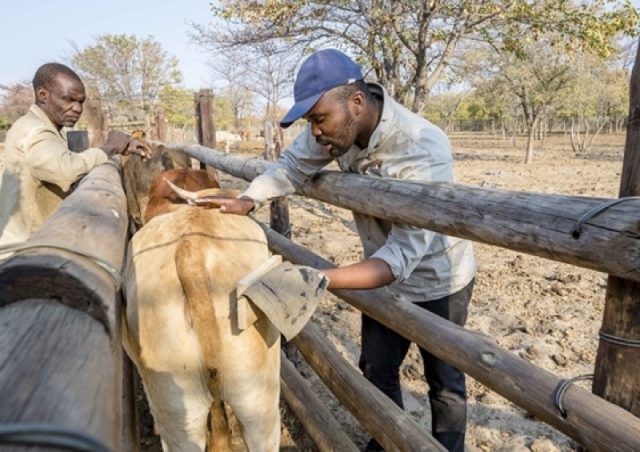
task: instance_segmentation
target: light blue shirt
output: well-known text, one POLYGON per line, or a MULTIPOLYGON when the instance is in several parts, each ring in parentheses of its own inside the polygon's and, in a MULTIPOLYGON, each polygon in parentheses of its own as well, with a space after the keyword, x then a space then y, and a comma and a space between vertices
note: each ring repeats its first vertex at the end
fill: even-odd
MULTIPOLYGON (((476 265, 472 244, 468 241, 403 224, 392 223, 368 215, 352 212, 363 245, 365 258, 380 258, 388 264, 395 278, 394 282, 387 286, 395 298, 411 302, 435 300, 460 291, 474 278, 476 265)), ((374 131, 365 150, 354 146, 337 160, 342 171, 371 176, 416 182, 453 181, 451 148, 446 135, 436 126, 402 106, 389 96, 381 85, 369 84, 371 91, 385 99, 380 122, 374 131)), ((334 159, 320 149, 308 125, 276 162, 267 169, 264 174, 256 178, 242 196, 249 196, 259 205, 273 198, 293 193, 334 159)))

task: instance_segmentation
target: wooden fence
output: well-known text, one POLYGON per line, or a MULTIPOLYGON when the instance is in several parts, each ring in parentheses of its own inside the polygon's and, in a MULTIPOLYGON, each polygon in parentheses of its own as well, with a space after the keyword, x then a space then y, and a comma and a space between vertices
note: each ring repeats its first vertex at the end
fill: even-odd
MULTIPOLYGON (((637 279, 637 251, 639 247, 637 200, 619 204, 584 223, 579 239, 571 236, 583 213, 607 201, 602 199, 496 191, 444 183, 417 184, 336 172, 322 172, 306 184, 301 193, 320 200, 392 221, 398 221, 465 238, 469 238, 611 273, 619 273, 637 279), (498 231, 509 231, 501 242, 498 231), (597 247, 598 253, 588 250, 589 246, 597 247), (365 199, 377 199, 373 206, 365 199), (585 245, 577 246, 584 239, 585 245)), ((593 450, 640 450, 640 420, 627 411, 575 386, 570 386, 564 397, 565 417, 554 405, 554 396, 561 379, 501 349, 489 338, 466 330, 409 304, 384 302, 375 291, 355 291, 341 290, 334 293, 338 296, 494 390, 593 450)), ((197 145, 185 146, 174 145, 168 148, 182 151, 206 164, 237 177, 252 181, 268 166, 268 162, 258 159, 243 159, 197 145)), ((267 229, 271 249, 294 263, 326 268, 329 263, 267 229)))
POLYGON ((113 165, 102 165, 91 172, 33 236, 0 264, 0 436, 2 443, 47 446, 60 445, 73 446, 78 450, 122 450, 122 361, 118 309, 119 275, 125 251, 127 228, 126 202, 118 171, 113 165))

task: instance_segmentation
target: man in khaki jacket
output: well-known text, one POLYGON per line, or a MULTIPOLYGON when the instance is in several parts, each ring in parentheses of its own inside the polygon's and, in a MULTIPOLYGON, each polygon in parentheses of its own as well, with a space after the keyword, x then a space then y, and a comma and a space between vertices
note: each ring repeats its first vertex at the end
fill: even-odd
POLYGON ((77 153, 68 150, 64 127, 73 127, 82 114, 85 97, 84 84, 76 73, 66 66, 56 63, 47 63, 37 70, 33 80, 35 103, 26 114, 17 120, 8 132, 5 144, 4 161, 5 167, 0 187, 0 245, 25 241, 59 206, 65 197, 69 195, 73 184, 95 167, 104 163, 114 154, 136 153, 145 158, 149 156, 149 149, 123 132, 115 131, 110 132, 107 142, 99 148, 93 148, 77 153))

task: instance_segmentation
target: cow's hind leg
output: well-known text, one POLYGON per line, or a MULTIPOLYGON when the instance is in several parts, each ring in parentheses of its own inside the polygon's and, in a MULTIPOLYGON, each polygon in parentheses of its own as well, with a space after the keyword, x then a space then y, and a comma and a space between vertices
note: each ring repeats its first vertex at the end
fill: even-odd
MULTIPOLYGON (((242 436, 249 452, 275 452, 279 450, 280 434, 280 415, 279 411, 280 385, 279 373, 280 365, 280 348, 279 333, 274 330, 277 339, 266 349, 252 351, 256 355, 262 355, 263 359, 254 363, 259 368, 236 368, 234 373, 226 376, 234 384, 224 385, 224 399, 229 404, 235 415, 242 430, 242 436)), ((249 330, 242 333, 247 335, 258 334, 254 331, 249 330)), ((260 336, 260 340, 264 345, 264 339, 260 336)))
POLYGON ((279 448, 280 436, 279 394, 271 389, 265 392, 261 391, 246 394, 242 401, 234 401, 234 403, 230 403, 241 427, 245 444, 250 452, 277 452, 279 448))

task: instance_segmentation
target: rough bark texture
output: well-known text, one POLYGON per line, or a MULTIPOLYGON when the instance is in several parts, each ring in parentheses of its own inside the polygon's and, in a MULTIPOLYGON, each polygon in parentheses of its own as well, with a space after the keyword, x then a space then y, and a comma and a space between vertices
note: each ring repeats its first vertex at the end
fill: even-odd
MULTIPOLYGON (((599 271, 640 282, 640 225, 637 219, 639 200, 624 202, 607 209, 585 222, 578 239, 574 238, 573 231, 583 214, 609 200, 601 198, 539 194, 480 188, 448 183, 429 183, 421 184, 335 172, 322 172, 301 190, 302 194, 346 208, 395 222, 414 225, 449 235, 465 238, 599 271)), ((234 176, 252 180, 266 169, 269 163, 258 159, 244 159, 227 155, 197 146, 171 146, 172 149, 182 149, 190 155, 234 176)))
POLYGON ((0 264, 0 398, 0 423, 35 423, 69 428, 95 437, 114 450, 120 450, 122 399, 122 363, 117 294, 118 286, 117 276, 123 261, 127 223, 126 204, 118 172, 113 165, 102 165, 91 172, 53 215, 32 237, 28 243, 37 246, 33 249, 18 251, 0 264), (112 274, 86 256, 90 253, 112 270, 112 274))
MULTIPOLYGON (((623 409, 574 385, 569 386, 563 398, 566 417, 561 414, 554 404, 554 395, 561 380, 552 374, 498 347, 492 339, 482 334, 467 330, 409 303, 391 302, 382 290, 335 290, 335 294, 358 309, 401 334, 438 357, 460 369, 493 390, 522 407, 539 419, 553 426, 593 451, 640 451, 640 420, 623 409)), ((267 235, 270 249, 293 263, 320 268, 330 268, 332 264, 302 247, 263 227, 267 235)), ((344 391, 344 386, 333 385, 322 377, 331 390, 344 391)), ((321 359, 332 373, 332 378, 338 378, 324 355, 321 359)), ((316 345, 308 351, 301 350, 307 359, 306 353, 322 353, 316 345)), ((305 340, 306 326, 299 337, 305 340)), ((298 339, 294 339, 294 343, 299 346, 298 339)), ((317 365, 312 365, 318 372, 317 365)), ((369 411, 376 410, 370 406, 369 411)))
MULTIPOLYGON (((631 281, 610 275, 607 287, 605 307, 601 331, 609 335, 636 342, 636 346, 623 345, 600 339, 596 361, 593 392, 626 409, 640 417, 640 285, 637 280, 631 281)), ((629 121, 627 132, 620 190, 620 197, 635 196, 640 195, 640 53, 638 53, 631 78, 629 121)), ((637 253, 637 248, 632 251, 637 253)))
POLYGON ((358 452, 359 450, 342 429, 340 425, 314 392, 305 378, 299 374, 294 366, 282 352, 281 361, 281 382, 282 396, 300 421, 321 452, 358 452))

